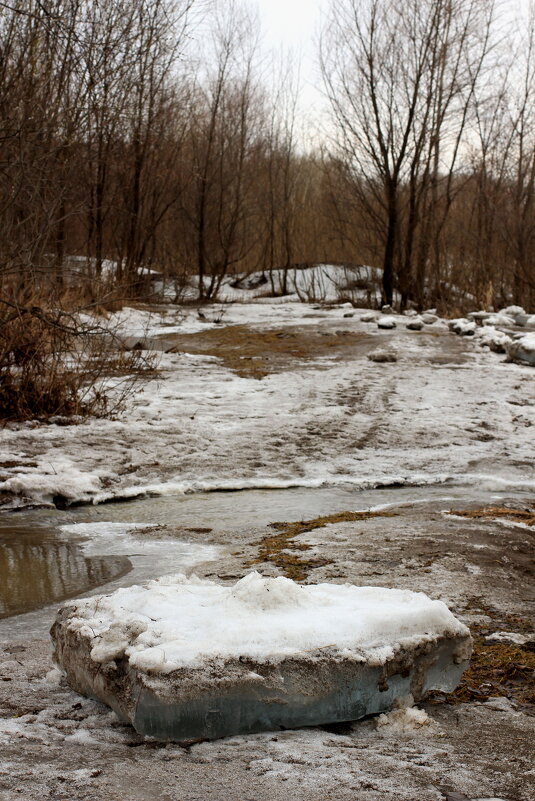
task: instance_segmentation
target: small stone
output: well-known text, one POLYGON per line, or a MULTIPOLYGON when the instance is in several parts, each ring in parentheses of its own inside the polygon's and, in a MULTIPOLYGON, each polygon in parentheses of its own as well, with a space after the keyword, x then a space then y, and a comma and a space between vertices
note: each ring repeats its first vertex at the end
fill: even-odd
POLYGON ((345 318, 350 318, 354 317, 354 312, 346 312, 348 313, 344 313, 343 316, 345 318))
POLYGON ((507 712, 516 711, 514 706, 508 698, 501 696, 491 696, 484 704, 484 709, 491 709, 496 711, 500 711, 507 712))
POLYGON ((377 315, 373 312, 368 312, 360 316, 360 321, 366 323, 371 323, 376 321, 377 319, 377 315))
POLYGON ((377 327, 380 329, 392 329, 396 328, 397 323, 393 317, 389 316, 380 317, 377 321, 377 327))
POLYGON ((424 327, 424 322, 421 317, 417 316, 409 320, 406 324, 406 329, 411 330, 419 331, 424 327))
POLYGON ((382 314, 391 314, 393 311, 392 305, 386 304, 381 307, 382 314))
POLYGON ((429 325, 431 325, 438 321, 438 317, 436 314, 429 312, 425 312, 427 313, 422 314, 421 318, 424 324, 429 325))
POLYGON ((379 348, 375 350, 368 353, 367 358, 371 361, 379 363, 397 362, 398 357, 396 352, 392 350, 379 348))
POLYGON ((459 318, 448 321, 448 328, 453 332, 461 336, 474 336, 477 326, 476 322, 469 320, 465 318, 459 318))

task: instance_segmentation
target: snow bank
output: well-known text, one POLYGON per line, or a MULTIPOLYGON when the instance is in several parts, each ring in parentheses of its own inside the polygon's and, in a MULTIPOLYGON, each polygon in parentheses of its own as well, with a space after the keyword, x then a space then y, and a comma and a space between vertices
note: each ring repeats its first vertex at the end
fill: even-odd
MULTIPOLYGON (((224 278, 217 293, 217 300, 224 302, 243 302, 268 299, 270 303, 277 299, 281 301, 336 302, 343 297, 368 305, 372 304, 376 305, 380 302, 381 292, 382 273, 380 269, 364 265, 313 264, 248 274, 231 275, 224 278)), ((198 293, 198 281, 194 275, 186 292, 187 297, 196 297, 198 293)), ((205 278, 205 287, 209 288, 210 278, 205 278)))
POLYGON ((301 586, 286 578, 264 578, 255 571, 231 586, 222 586, 213 582, 183 575, 169 576, 107 595, 76 602, 69 617, 68 630, 92 637, 91 659, 100 664, 126 656, 133 668, 167 674, 179 668, 198 666, 206 659, 250 658, 260 662, 276 663, 286 658, 331 648, 345 656, 377 665, 385 663, 399 648, 433 640, 439 636, 469 636, 468 629, 453 616, 444 603, 431 600, 422 593, 372 587, 328 584, 301 586))

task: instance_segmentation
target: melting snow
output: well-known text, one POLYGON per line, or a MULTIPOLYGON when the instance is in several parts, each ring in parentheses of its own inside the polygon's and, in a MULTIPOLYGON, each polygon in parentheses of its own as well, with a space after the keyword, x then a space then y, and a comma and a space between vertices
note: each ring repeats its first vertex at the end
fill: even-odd
POLYGON ((286 578, 264 578, 254 571, 231 587, 193 577, 169 576, 103 596, 77 601, 69 620, 69 628, 91 638, 94 643, 91 654, 93 661, 105 663, 125 654, 133 667, 167 674, 179 667, 200 665, 206 659, 248 658, 274 663, 286 658, 323 649, 334 649, 343 656, 383 665, 399 647, 412 647, 422 642, 431 642, 439 636, 468 636, 468 629, 455 618, 443 602, 430 600, 425 594, 384 588, 326 584, 301 586, 286 578))

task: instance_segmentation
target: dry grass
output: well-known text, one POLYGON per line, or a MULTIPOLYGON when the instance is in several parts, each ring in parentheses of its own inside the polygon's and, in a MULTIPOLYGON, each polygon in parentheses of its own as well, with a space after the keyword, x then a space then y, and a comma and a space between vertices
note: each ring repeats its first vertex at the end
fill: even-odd
POLYGON ((280 522, 271 523, 270 527, 276 530, 277 534, 265 536, 258 544, 260 546, 258 557, 249 564, 253 565, 266 562, 276 565, 284 576, 298 582, 306 579, 312 569, 330 564, 331 560, 316 558, 304 559, 300 554, 311 549, 311 545, 304 543, 294 543, 295 538, 304 533, 332 524, 350 522, 357 522, 376 517, 393 517, 396 513, 383 511, 375 512, 350 512, 346 511, 331 515, 294 523, 280 522))
POLYGON ((296 361, 303 362, 326 356, 341 358, 354 351, 357 346, 367 345, 372 340, 369 335, 350 331, 330 332, 322 334, 312 329, 304 331, 296 328, 257 330, 244 325, 235 325, 217 329, 211 329, 196 334, 172 336, 173 352, 184 351, 190 353, 219 357, 226 367, 242 377, 260 379, 271 373, 275 373, 294 368, 296 361))
POLYGON ((474 649, 470 666, 463 676, 461 683, 452 695, 453 702, 465 702, 485 699, 495 696, 504 696, 522 703, 535 705, 535 653, 516 645, 501 643, 489 645, 481 638, 477 638, 474 643, 474 649))
POLYGON ((453 693, 447 694, 438 692, 429 694, 430 701, 438 703, 445 702, 452 704, 486 700, 492 697, 500 696, 509 698, 521 704, 535 705, 535 652, 529 647, 506 643, 487 644, 485 636, 495 630, 523 633, 529 636, 533 633, 533 626, 529 620, 521 616, 506 614, 489 607, 479 599, 472 599, 468 611, 482 613, 493 621, 491 628, 480 625, 471 626, 474 643, 474 649, 469 667, 465 672, 459 685, 453 693))
POLYGON ((469 519, 503 519, 518 523, 522 523, 528 526, 535 526, 535 507, 517 509, 506 507, 490 506, 479 509, 471 510, 450 510, 448 514, 469 519))

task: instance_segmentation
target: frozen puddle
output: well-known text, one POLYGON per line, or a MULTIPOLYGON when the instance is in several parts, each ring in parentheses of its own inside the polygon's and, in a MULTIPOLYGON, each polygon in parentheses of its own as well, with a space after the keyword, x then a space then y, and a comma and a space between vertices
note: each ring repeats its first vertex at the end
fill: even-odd
MULTIPOLYGON (((97 591, 105 583, 110 591, 168 574, 196 570, 201 563, 217 560, 230 548, 236 547, 242 534, 248 534, 252 528, 260 529, 277 520, 297 521, 348 510, 384 509, 405 504, 450 503, 473 501, 482 506, 501 502, 502 495, 489 492, 482 487, 448 485, 360 490, 338 487, 312 489, 258 490, 167 496, 99 506, 88 505, 64 511, 53 509, 36 509, 0 514, 0 640, 46 636, 56 612, 55 603, 69 597, 97 591), (182 530, 177 538, 158 539, 158 529, 146 536, 153 526, 170 526, 182 530), (211 529, 226 546, 216 545, 208 533, 205 542, 187 532, 211 529)), ((532 494, 517 489, 513 496, 509 491, 506 497, 528 502, 532 494)))
POLYGON ((470 631, 454 617, 443 602, 430 600, 426 595, 402 590, 325 584, 301 586, 286 578, 265 578, 253 572, 230 587, 183 575, 169 576, 103 596, 90 598, 63 605, 52 629, 56 659, 74 690, 104 701, 141 734, 178 742, 352 720, 388 710, 400 699, 410 694, 417 701, 430 689, 453 691, 467 665, 471 651, 470 631))

